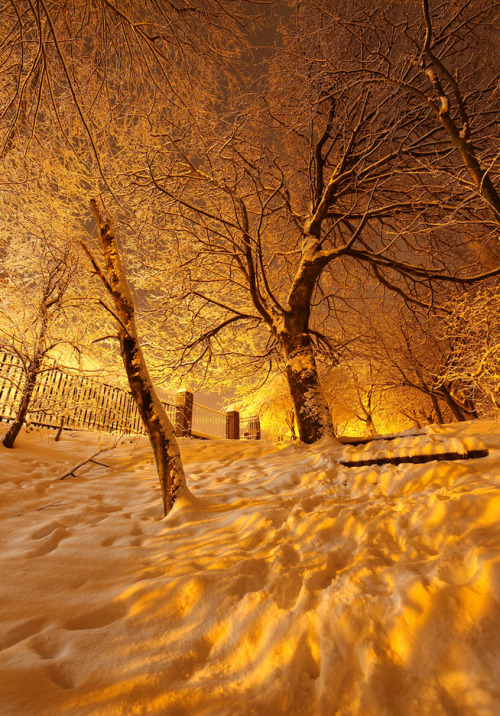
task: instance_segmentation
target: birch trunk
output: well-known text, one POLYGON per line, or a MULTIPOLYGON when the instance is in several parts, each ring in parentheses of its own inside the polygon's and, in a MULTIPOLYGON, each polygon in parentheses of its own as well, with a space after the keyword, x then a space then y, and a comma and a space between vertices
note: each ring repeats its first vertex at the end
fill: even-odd
POLYGON ((136 403, 154 453, 163 499, 164 515, 168 514, 178 496, 186 486, 185 477, 178 444, 175 437, 175 430, 169 419, 153 385, 140 344, 135 318, 135 305, 120 257, 114 232, 109 221, 104 220, 95 201, 91 201, 92 206, 98 229, 106 270, 106 276, 96 264, 95 259, 91 258, 113 299, 117 319, 121 353, 133 399, 136 403))

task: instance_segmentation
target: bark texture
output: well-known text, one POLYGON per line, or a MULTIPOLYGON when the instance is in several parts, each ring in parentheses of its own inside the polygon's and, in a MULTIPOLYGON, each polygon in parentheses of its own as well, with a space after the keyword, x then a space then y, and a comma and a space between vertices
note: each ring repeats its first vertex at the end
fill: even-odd
POLYGON ((310 335, 304 332, 297 335, 282 334, 281 341, 286 364, 286 374, 294 406, 297 425, 300 440, 308 444, 313 443, 325 435, 334 436, 333 426, 329 408, 319 382, 318 374, 310 335))
POLYGON ((49 309, 57 303, 65 289, 57 292, 55 298, 52 294, 57 285, 57 271, 55 271, 45 286, 39 308, 41 317, 40 328, 31 358, 26 362, 25 385, 21 397, 18 413, 3 440, 4 447, 13 448, 16 439, 25 422, 38 376, 42 369, 43 360, 46 353, 46 341, 50 317, 49 309))
POLYGON ((287 378, 294 407, 297 426, 300 440, 310 445, 324 436, 335 437, 330 410, 320 384, 309 325, 312 296, 318 279, 327 261, 324 257, 314 257, 314 251, 305 250, 303 257, 289 294, 287 308, 284 314, 284 330, 278 335, 285 360, 287 378))
POLYGON ((433 106, 438 115, 439 121, 447 133, 452 144, 460 154, 463 162, 477 190, 489 206, 496 220, 500 221, 500 196, 490 174, 488 167, 482 165, 477 156, 471 136, 471 122, 466 106, 466 98, 463 94, 458 81, 458 69, 454 72, 450 71, 443 61, 436 55, 432 46, 433 42, 433 32, 429 0, 422 0, 426 30, 424 50, 428 65, 425 71, 436 95, 437 99, 433 106), (452 89, 451 94, 455 102, 458 113, 458 120, 462 126, 458 126, 451 113, 452 101, 445 88, 445 84, 452 89))

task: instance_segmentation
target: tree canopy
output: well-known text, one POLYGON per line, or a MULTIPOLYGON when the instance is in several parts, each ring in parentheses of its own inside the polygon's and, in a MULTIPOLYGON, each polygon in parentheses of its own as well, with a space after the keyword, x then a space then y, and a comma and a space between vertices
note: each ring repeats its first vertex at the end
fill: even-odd
MULTIPOLYGON (((146 360, 163 380, 186 378, 226 385, 244 375, 261 385, 267 375, 285 375, 300 439, 308 443, 335 432, 331 414, 335 393, 323 378, 340 364, 359 372, 353 383, 367 427, 372 413, 362 386, 374 360, 380 364, 400 317, 403 332, 424 324, 431 344, 454 309, 475 284, 494 285, 500 265, 498 248, 499 184, 498 4, 475 0, 447 5, 423 0, 406 3, 363 0, 357 2, 244 0, 228 4, 213 0, 69 2, 14 0, 1 9, 0 64, 0 133, 4 196, 20 198, 28 182, 49 211, 66 211, 72 230, 66 241, 73 246, 82 237, 91 251, 100 251, 90 219, 89 200, 98 197, 112 221, 122 262, 130 284, 146 360), (375 314, 390 330, 375 326, 375 314)), ((455 374, 446 362, 429 364, 429 400, 453 410, 455 374)), ((390 360, 397 354, 393 338, 390 360)))

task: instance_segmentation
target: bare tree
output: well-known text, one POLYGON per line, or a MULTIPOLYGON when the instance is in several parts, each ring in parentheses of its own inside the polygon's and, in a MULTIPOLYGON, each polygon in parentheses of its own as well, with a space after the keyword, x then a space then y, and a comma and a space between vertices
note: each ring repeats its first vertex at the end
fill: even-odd
POLYGON ((329 15, 319 12, 315 4, 299 3, 282 40, 285 49, 278 52, 262 102, 248 98, 244 110, 222 135, 220 122, 215 122, 218 133, 193 127, 179 138, 170 136, 151 149, 149 171, 137 178, 158 195, 157 208, 177 226, 179 250, 191 279, 191 287, 181 298, 199 324, 191 339, 184 341, 185 352, 180 362, 188 366, 211 355, 211 347, 225 331, 242 324, 247 331, 264 327, 268 334, 267 357, 281 361, 289 382, 300 438, 308 444, 333 431, 330 412, 318 379, 317 352, 320 347, 336 350, 321 324, 338 302, 339 288, 349 276, 357 275, 360 282, 375 282, 422 307, 431 308, 438 285, 448 282, 471 283, 490 276, 478 262, 459 261, 459 243, 466 238, 447 242, 452 228, 461 222, 463 197, 458 189, 438 179, 428 182, 429 170, 442 148, 427 106, 413 105, 401 110, 399 89, 385 83, 374 93, 359 66, 357 51, 363 43, 350 43, 338 23, 324 24, 329 15), (444 237, 429 229, 440 224, 446 215, 449 228, 444 237))
POLYGON ((42 373, 53 368, 55 353, 64 344, 71 345, 68 310, 75 309, 77 302, 72 287, 79 269, 78 257, 72 250, 48 244, 40 247, 33 241, 28 241, 24 251, 17 258, 17 270, 7 263, 4 279, 4 298, 0 307, 0 348, 16 355, 21 362, 22 370, 19 388, 21 393, 16 415, 3 439, 3 446, 12 449, 28 413, 37 381, 42 373), (26 261, 20 269, 19 261, 23 253, 26 260, 27 250, 35 253, 34 272, 30 272, 26 261))
POLYGON ((366 426, 367 433, 371 436, 376 434, 374 419, 374 415, 376 408, 377 398, 377 389, 372 362, 369 362, 366 368, 366 374, 364 381, 359 374, 362 371, 351 370, 358 403, 356 414, 357 419, 366 426))
MULTIPOLYGON (((426 397, 432 409, 427 411, 427 415, 431 417, 431 422, 443 423, 453 420, 462 421, 477 417, 473 403, 465 390, 463 380, 451 380, 447 368, 452 360, 453 352, 453 344, 442 333, 439 320, 433 313, 426 316, 401 307, 392 309, 382 326, 378 320, 373 321, 374 333, 369 342, 369 349, 379 370, 385 375, 386 386, 396 391, 405 390, 413 394, 417 392, 426 397)), ((422 405, 419 409, 422 414, 422 405)))
POLYGON ((165 119, 194 92, 199 101, 213 99, 219 77, 223 77, 226 88, 231 81, 229 69, 243 47, 248 44, 249 33, 266 4, 265 0, 236 0, 228 6, 215 0, 199 0, 159 3, 155 0, 145 0, 140 3, 129 0, 97 3, 87 0, 63 3, 52 0, 13 0, 0 8, 0 61, 2 65, 2 102, 0 112, 1 146, 4 155, 15 145, 29 146, 43 130, 43 124, 48 113, 52 115, 65 142, 72 150, 76 160, 85 163, 96 159, 103 179, 107 169, 101 155, 113 131, 113 119, 125 116, 123 102, 135 103, 140 116, 146 116, 155 102, 162 105, 165 119), (211 93, 204 95, 200 88, 210 83, 211 93))
MULTIPOLYGON (((39 200, 49 205, 69 203, 74 218, 82 213, 81 201, 91 190, 107 192, 108 199, 124 223, 134 228, 144 222, 136 185, 128 178, 141 163, 141 154, 148 141, 154 111, 161 113, 162 131, 176 127, 176 106, 182 106, 194 124, 202 118, 207 105, 219 101, 232 83, 230 67, 247 43, 249 32, 265 2, 237 1, 227 7, 215 0, 159 4, 154 0, 139 3, 125 1, 96 3, 86 0, 66 4, 43 0, 34 4, 27 0, 14 0, 0 8, 0 62, 3 70, 0 88, 0 155, 10 175, 2 190, 23 184, 30 170, 29 163, 37 153, 50 173, 50 180, 41 184, 39 200), (192 95, 197 99, 188 106, 192 95)), ((169 448, 159 445, 165 426, 154 432, 154 421, 161 412, 154 401, 143 409, 153 433, 160 472, 165 510, 170 509, 179 482, 183 477, 175 440, 169 448)), ((125 313, 131 327, 122 335, 124 347, 135 329, 133 303, 127 303, 130 291, 115 313, 125 313)), ((125 273, 120 288, 126 287, 125 273)), ((135 349, 141 358, 139 342, 135 349)))
MULTIPOLYGON (((44 141, 66 147, 62 164, 70 166, 69 147, 88 185, 104 193, 114 213, 137 241, 153 224, 162 231, 162 249, 169 263, 174 250, 186 275, 185 290, 176 293, 193 324, 193 334, 181 336, 184 350, 177 364, 193 366, 213 356, 213 346, 228 333, 240 337, 239 328, 265 336, 255 339, 257 359, 262 364, 278 362, 287 375, 300 436, 306 443, 333 432, 330 411, 318 378, 317 357, 320 351, 339 352, 332 331, 346 285, 353 279, 361 289, 376 284, 429 311, 435 305, 437 288, 447 282, 470 283, 492 275, 479 259, 460 261, 460 249, 470 245, 468 232, 482 225, 479 241, 492 229, 470 199, 457 172, 449 142, 434 118, 436 103, 422 102, 421 81, 433 82, 419 65, 404 76, 407 46, 397 44, 397 57, 388 70, 387 47, 398 32, 413 49, 424 44, 428 65, 439 43, 447 52, 461 13, 453 14, 453 31, 411 35, 401 6, 385 26, 379 46, 374 45, 377 4, 359 3, 357 16, 349 3, 335 5, 319 0, 291 3, 293 12, 281 13, 278 51, 266 55, 268 70, 258 75, 258 92, 243 95, 232 68, 262 4, 234 3, 227 9, 216 1, 159 5, 156 1, 94 4, 81 0, 72 6, 15 0, 2 9, 6 29, 0 41, 0 53, 5 65, 1 122, 5 158, 44 141), (141 203, 153 201, 156 218, 146 221, 141 203), (402 105, 402 97, 415 97, 414 84, 419 99, 402 105)), ((130 250, 129 261, 153 264, 152 258, 130 250)), ((251 66, 243 74, 250 87, 251 66)))
POLYGON ((440 160, 433 164, 434 171, 440 171, 459 181, 465 193, 472 192, 480 197, 491 218, 497 223, 500 218, 500 199, 498 181, 499 162, 498 147, 499 133, 497 119, 500 97, 498 91, 499 67, 498 44, 500 37, 500 4, 474 0, 454 4, 437 3, 432 0, 420 0, 411 3, 360 3, 347 22, 336 13, 335 17, 364 48, 357 65, 378 86, 389 84, 400 91, 401 104, 427 107, 448 146, 441 145, 440 160))

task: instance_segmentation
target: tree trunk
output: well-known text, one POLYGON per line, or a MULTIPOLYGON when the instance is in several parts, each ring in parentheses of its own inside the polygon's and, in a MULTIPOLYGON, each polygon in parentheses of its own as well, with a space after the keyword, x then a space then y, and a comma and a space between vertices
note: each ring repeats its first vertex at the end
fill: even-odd
POLYGON ((425 52, 431 65, 424 70, 436 94, 437 101, 435 108, 438 114, 438 119, 450 138, 451 144, 458 150, 467 169, 479 193, 489 206, 495 219, 500 221, 500 196, 490 174, 490 168, 482 165, 477 156, 475 148, 471 138, 471 129, 464 98, 460 89, 458 82, 448 70, 441 60, 437 58, 430 46, 431 34, 431 22, 429 12, 428 1, 424 0, 424 15, 426 19, 427 29, 425 52), (442 77, 450 83, 457 102, 462 125, 460 129, 450 111, 451 104, 443 85, 442 77))
POLYGON ((287 411, 286 410, 286 415, 285 422, 290 431, 292 441, 295 441, 297 438, 295 430, 295 411, 293 410, 287 411))
POLYGON ((35 357, 35 361, 30 365, 26 378, 26 383, 23 390, 17 415, 3 439, 2 443, 5 448, 13 448, 16 439, 21 429, 25 422, 26 417, 31 401, 40 367, 40 362, 35 357))
POLYGON ((168 514, 178 496, 186 486, 184 472, 174 428, 170 422, 151 380, 140 344, 135 319, 135 305, 121 261, 114 232, 109 222, 102 219, 96 201, 91 201, 98 228, 106 269, 106 275, 91 254, 88 248, 83 244, 102 280, 113 299, 117 318, 121 352, 132 395, 148 435, 155 457, 162 494, 164 514, 168 514))
POLYGON ((447 132, 452 144, 460 153, 463 161, 477 189, 486 202, 489 206, 495 219, 500 221, 500 197, 493 183, 486 167, 483 168, 477 158, 471 141, 464 138, 453 121, 450 118, 448 113, 440 112, 439 116, 439 120, 447 132))
POLYGON ((119 330, 121 353, 133 398, 136 404, 150 441, 154 453, 162 494, 164 514, 168 514, 181 489, 185 486, 185 478, 179 449, 175 436, 175 430, 170 422, 162 404, 157 395, 148 372, 145 361, 134 326, 128 321, 127 325, 128 335, 123 330, 119 330))
POLYGON ((475 407, 475 405, 472 399, 468 398, 466 398, 464 403, 464 407, 470 417, 467 419, 478 419, 479 417, 478 413, 475 407))
POLYGON ((431 392, 429 392, 429 396, 431 400, 433 407, 437 417, 438 424, 444 424, 444 420, 438 400, 436 396, 431 392))
MULTIPOLYGON (((309 331, 309 322, 312 296, 317 282, 327 261, 325 257, 315 258, 312 247, 304 248, 301 263, 289 292, 287 308, 283 316, 284 322, 283 330, 278 334, 285 360, 287 378, 294 408, 299 437, 302 442, 310 445, 324 436, 335 437, 330 410, 320 385, 313 347, 309 331)), ((313 244, 319 240, 320 224, 314 229, 309 227, 313 244)))
POLYGON ((464 415, 460 406, 455 400, 446 386, 442 385, 440 389, 443 395, 445 400, 452 412, 458 422, 463 422, 467 419, 464 415))
POLYGON ((319 383, 317 370, 312 343, 308 333, 300 333, 293 336, 288 332, 283 332, 280 337, 286 363, 286 374, 294 407, 297 426, 300 440, 307 444, 313 443, 325 435, 334 436, 333 426, 330 411, 319 383))
POLYGON ((469 409, 463 404, 459 403, 448 386, 442 384, 441 390, 447 403, 452 411, 458 422, 463 422, 473 418, 477 418, 477 414, 473 407, 469 409))
POLYGON ((64 419, 63 419, 58 429, 57 433, 55 437, 55 442, 61 441, 60 440, 62 435, 64 423, 64 419))
POLYGON ((369 436, 372 436, 376 435, 376 431, 372 416, 369 412, 366 417, 365 422, 368 432, 369 436))

